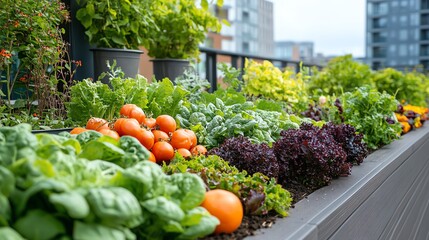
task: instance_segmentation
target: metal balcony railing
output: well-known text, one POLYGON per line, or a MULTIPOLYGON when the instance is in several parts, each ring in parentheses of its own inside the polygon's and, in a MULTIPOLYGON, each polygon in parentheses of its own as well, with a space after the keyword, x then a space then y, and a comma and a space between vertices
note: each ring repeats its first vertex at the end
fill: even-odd
MULTIPOLYGON (((230 63, 232 67, 237 68, 243 68, 246 59, 263 60, 267 60, 274 63, 279 63, 280 68, 284 68, 290 66, 294 67, 295 71, 299 73, 301 61, 296 61, 279 58, 263 56, 241 53, 226 51, 210 48, 200 47, 200 52, 205 55, 206 59, 205 64, 206 74, 206 78, 210 83, 211 86, 210 91, 211 93, 217 89, 217 78, 218 80, 217 72, 217 68, 218 60, 220 56, 225 56, 230 57, 230 63)), ((306 67, 316 67, 320 69, 323 67, 320 65, 306 62, 302 62, 302 65, 306 67)))

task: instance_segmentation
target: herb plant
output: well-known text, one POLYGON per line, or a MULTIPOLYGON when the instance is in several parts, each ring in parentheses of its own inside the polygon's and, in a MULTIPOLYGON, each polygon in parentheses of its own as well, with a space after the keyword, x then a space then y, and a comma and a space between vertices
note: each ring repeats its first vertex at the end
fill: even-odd
POLYGON ((386 93, 381 93, 374 89, 368 86, 358 88, 352 92, 347 92, 340 96, 337 106, 344 111, 339 115, 344 118, 344 122, 355 127, 357 132, 364 135, 363 139, 364 141, 370 149, 376 149, 391 142, 399 137, 401 132, 401 125, 397 122, 392 122, 386 121, 393 116, 394 112, 397 108, 398 102, 395 97, 386 93))

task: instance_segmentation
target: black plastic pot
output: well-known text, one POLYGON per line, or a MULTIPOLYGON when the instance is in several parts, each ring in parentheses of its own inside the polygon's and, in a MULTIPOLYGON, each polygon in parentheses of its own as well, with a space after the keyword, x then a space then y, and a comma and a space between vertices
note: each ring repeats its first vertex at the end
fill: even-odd
POLYGON ((161 80, 164 78, 168 78, 174 83, 175 79, 183 74, 186 69, 189 68, 190 62, 189 60, 179 59, 155 59, 151 60, 153 63, 153 71, 156 80, 161 80))
MULTIPOLYGON (((144 52, 140 50, 119 49, 113 48, 94 48, 90 50, 93 52, 94 66, 94 79, 98 79, 101 73, 108 72, 107 62, 108 60, 111 66, 116 59, 116 66, 121 68, 125 75, 125 77, 130 77, 135 78, 139 71, 140 55, 144 52)), ((103 82, 109 84, 108 78, 106 77, 100 80, 103 82)))

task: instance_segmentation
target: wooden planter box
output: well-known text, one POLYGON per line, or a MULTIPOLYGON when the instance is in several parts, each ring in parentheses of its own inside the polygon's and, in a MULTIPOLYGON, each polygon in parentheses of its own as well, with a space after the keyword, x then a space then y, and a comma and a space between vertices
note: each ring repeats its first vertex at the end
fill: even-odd
POLYGON ((278 220, 271 228, 258 230, 257 235, 245 238, 249 240, 306 239, 336 239, 340 240, 351 239, 429 239, 429 125, 410 132, 391 144, 380 149, 368 156, 360 166, 353 166, 352 175, 335 180, 330 185, 318 190, 296 204, 289 212, 289 216, 278 220))

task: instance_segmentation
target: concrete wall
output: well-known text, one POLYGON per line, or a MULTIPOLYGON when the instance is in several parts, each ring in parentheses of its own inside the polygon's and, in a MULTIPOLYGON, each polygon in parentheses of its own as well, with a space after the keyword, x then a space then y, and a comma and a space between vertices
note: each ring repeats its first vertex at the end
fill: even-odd
POLYGON ((429 126, 424 126, 420 129, 414 130, 393 143, 378 150, 366 158, 362 165, 353 167, 351 176, 334 180, 331 185, 320 189, 299 202, 290 211, 288 217, 279 220, 269 229, 264 229, 257 232, 256 236, 248 237, 247 240, 278 239, 333 239, 337 240, 350 239, 429 239, 429 126))

